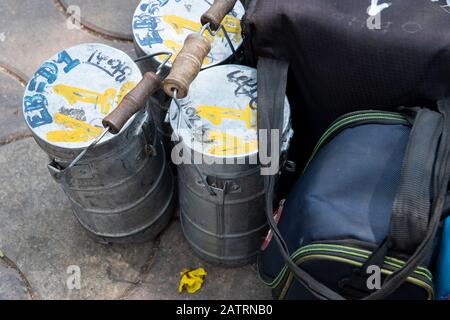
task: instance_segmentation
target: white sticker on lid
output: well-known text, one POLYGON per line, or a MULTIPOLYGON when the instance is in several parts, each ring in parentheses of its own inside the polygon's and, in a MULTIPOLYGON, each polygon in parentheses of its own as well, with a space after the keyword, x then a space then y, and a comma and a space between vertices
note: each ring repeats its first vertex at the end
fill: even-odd
MULTIPOLYGON (((125 95, 136 86, 142 78, 140 70, 130 57, 121 51, 102 44, 83 44, 60 52, 42 65, 32 77, 26 88, 23 104, 23 111, 26 122, 35 135, 45 142, 58 147, 73 149, 84 148, 103 132, 103 127, 101 123, 104 117, 116 108, 125 95)), ((107 141, 114 136, 108 133, 102 141, 107 141)), ((126 126, 133 120, 131 119, 126 126)))
MULTIPOLYGON (((258 151, 257 128, 257 76, 256 69, 238 65, 225 65, 215 67, 202 71, 192 84, 187 97, 181 101, 183 115, 179 122, 177 106, 173 101, 170 108, 170 119, 172 128, 190 148, 201 154, 212 157, 227 158, 233 158, 256 155, 258 151)), ((290 107, 286 97, 285 101, 284 116, 283 140, 289 141, 291 135, 290 120, 290 107)), ((288 146, 288 142, 281 147, 285 150, 288 146)))

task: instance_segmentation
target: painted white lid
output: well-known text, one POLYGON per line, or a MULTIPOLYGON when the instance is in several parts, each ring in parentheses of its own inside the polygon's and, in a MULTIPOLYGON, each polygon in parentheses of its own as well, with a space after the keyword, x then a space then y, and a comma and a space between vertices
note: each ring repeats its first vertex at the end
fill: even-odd
MULTIPOLYGON (((170 66, 177 54, 181 49, 186 38, 190 34, 200 31, 201 27, 200 18, 209 8, 214 0, 142 0, 136 10, 133 19, 133 31, 135 42, 140 49, 147 55, 163 51, 176 53, 168 64, 170 66)), ((206 30, 205 35, 211 38, 212 44, 212 50, 204 62, 203 68, 210 67, 221 63, 228 59, 232 54, 231 50, 222 30, 213 38, 206 30)), ((245 12, 243 5, 238 0, 232 12, 225 18, 223 23, 229 34, 234 47, 238 48, 242 43, 241 27, 240 22, 245 12)), ((163 61, 165 56, 155 58, 163 61)))
MULTIPOLYGON (((172 101, 169 114, 171 126, 189 148, 199 153, 210 157, 229 158, 237 158, 256 155, 258 153, 257 128, 257 69, 239 65, 223 65, 201 71, 199 75, 192 84, 187 97, 180 100, 183 116, 178 122, 178 106, 172 101)), ((289 145, 289 141, 293 133, 291 129, 290 116, 290 106, 287 98, 285 98, 283 138, 282 150, 286 150, 289 145)))
MULTIPOLYGON (((117 107, 122 98, 142 79, 142 75, 138 67, 128 55, 117 49, 101 44, 82 44, 60 52, 44 63, 33 76, 29 82, 25 91, 23 106, 24 117, 31 130, 42 140, 53 146, 70 149, 77 149, 87 147, 103 130, 102 119, 117 107)), ((109 133, 102 139, 102 143, 109 140, 115 136, 109 133)), ((132 122, 133 118, 125 125, 127 126, 132 122)))

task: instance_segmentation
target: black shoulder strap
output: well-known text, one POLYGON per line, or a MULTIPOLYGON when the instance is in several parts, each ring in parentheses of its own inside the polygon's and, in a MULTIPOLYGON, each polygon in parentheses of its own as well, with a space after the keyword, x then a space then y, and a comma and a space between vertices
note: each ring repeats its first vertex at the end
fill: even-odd
MULTIPOLYGON (((272 149, 272 141, 271 130, 278 130, 278 146, 280 146, 281 142, 283 124, 285 95, 287 83, 288 63, 276 60, 264 58, 259 58, 258 63, 257 81, 258 87, 258 107, 257 117, 259 142, 267 143, 267 152, 264 153, 271 157, 276 156, 269 153, 272 149), (263 107, 259 108, 261 104, 263 107)), ((280 154, 281 148, 274 151, 280 154)), ((271 165, 263 163, 264 166, 271 165)))
POLYGON ((437 154, 438 143, 442 132, 442 118, 441 114, 427 109, 420 109, 417 114, 411 131, 402 166, 400 183, 399 188, 394 201, 393 210, 388 238, 388 245, 390 249, 411 255, 423 240, 427 231, 429 223, 432 194, 432 183, 434 172, 433 170, 437 154))
MULTIPOLYGON (((267 154, 270 149, 271 134, 272 130, 282 130, 282 123, 284 108, 284 101, 286 90, 288 67, 288 63, 271 59, 263 58, 259 58, 257 70, 258 90, 258 124, 259 146, 260 154, 262 149, 267 147, 267 154)), ((276 225, 273 215, 273 197, 275 182, 275 178, 272 174, 264 176, 266 195, 266 215, 270 226, 275 236, 275 240, 286 263, 293 272, 297 280, 312 291, 318 298, 343 299, 343 297, 329 289, 325 286, 313 278, 306 272, 297 266, 290 258, 288 248, 276 225)), ((270 164, 262 164, 262 166, 270 166, 270 164)), ((280 147, 278 153, 282 152, 280 147)))
MULTIPOLYGON (((422 241, 402 268, 391 274, 384 283, 381 289, 371 294, 363 299, 382 299, 393 293, 422 262, 426 256, 434 240, 441 217, 447 193, 450 165, 450 100, 440 103, 439 107, 443 118, 443 133, 439 145, 439 149, 436 161, 434 179, 438 179, 437 184, 436 196, 431 207, 431 215, 422 241)), ((287 71, 288 67, 287 63, 260 58, 258 65, 258 129, 280 129, 282 125, 278 119, 282 118, 283 110, 283 105, 279 96, 284 96, 282 89, 286 87, 287 71), (271 119, 271 115, 278 112, 278 116, 271 119)), ((288 248, 281 234, 273 217, 273 196, 275 181, 275 176, 265 176, 266 194, 266 215, 271 229, 284 261, 295 278, 316 297, 320 299, 342 300, 344 297, 316 280, 305 271, 294 263, 290 256, 288 248)))

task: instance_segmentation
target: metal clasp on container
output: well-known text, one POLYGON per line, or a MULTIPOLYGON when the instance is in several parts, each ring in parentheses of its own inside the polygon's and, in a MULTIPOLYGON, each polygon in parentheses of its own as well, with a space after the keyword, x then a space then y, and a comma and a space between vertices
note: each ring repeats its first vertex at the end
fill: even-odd
POLYGON ((109 131, 109 127, 107 127, 102 133, 102 134, 95 139, 90 145, 83 149, 77 157, 65 168, 63 168, 53 160, 48 166, 49 171, 52 176, 56 181, 60 181, 60 180, 65 173, 76 165, 85 155, 88 151, 90 149, 97 145, 109 131))
POLYGON ((62 175, 63 169, 61 168, 60 167, 54 159, 52 162, 47 165, 47 167, 49 171, 50 174, 55 181, 60 182, 62 175))

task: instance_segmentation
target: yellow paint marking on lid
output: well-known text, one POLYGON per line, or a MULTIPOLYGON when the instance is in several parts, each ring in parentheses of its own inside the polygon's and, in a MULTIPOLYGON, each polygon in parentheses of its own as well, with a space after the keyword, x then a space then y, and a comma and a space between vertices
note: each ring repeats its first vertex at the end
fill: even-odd
MULTIPOLYGON (((171 40, 166 40, 163 42, 166 47, 173 52, 173 54, 169 60, 172 64, 174 62, 176 58, 182 47, 182 45, 175 41, 171 40)), ((157 59, 161 62, 162 62, 167 58, 164 56, 158 56, 157 59)))
POLYGON ((256 110, 253 110, 249 105, 243 110, 232 108, 213 106, 202 105, 197 108, 196 112, 198 116, 209 121, 216 126, 221 125, 224 119, 236 120, 245 122, 248 129, 255 128, 256 126, 256 119, 257 115, 256 110))
POLYGON ((72 107, 76 102, 92 103, 90 104, 99 105, 101 113, 105 115, 109 113, 117 93, 116 89, 110 88, 106 89, 104 93, 100 93, 93 91, 85 89, 64 85, 57 85, 53 87, 53 91, 58 94, 64 97, 69 103, 72 107))
POLYGON ((60 113, 56 113, 54 117, 55 123, 60 124, 72 130, 57 130, 51 131, 47 133, 47 140, 53 142, 85 142, 94 139, 100 135, 103 131, 103 129, 93 126, 60 113))
POLYGON ((225 29, 228 33, 230 33, 234 34, 234 40, 239 43, 242 39, 241 34, 241 24, 240 20, 232 16, 228 15, 224 19, 222 23, 225 29))
MULTIPOLYGON (((173 15, 164 15, 163 20, 171 26, 177 34, 184 34, 184 29, 189 30, 193 32, 198 32, 202 29, 202 24, 179 16, 173 15)), ((241 40, 241 31, 240 20, 234 17, 230 16, 226 16, 223 24, 226 31, 230 33, 234 34, 235 41, 240 42, 241 40)), ((205 32, 204 36, 208 38, 212 42, 214 41, 214 37, 209 32, 205 32)), ((225 37, 223 30, 219 30, 216 36, 222 39, 225 37)))
POLYGON ((117 97, 117 105, 119 105, 123 99, 129 92, 135 88, 137 84, 136 83, 132 81, 127 81, 129 82, 124 83, 119 91, 119 93, 117 97))
POLYGON ((163 20, 171 26, 177 34, 183 34, 185 29, 195 32, 199 32, 202 26, 201 24, 185 18, 174 15, 163 15, 163 20))

